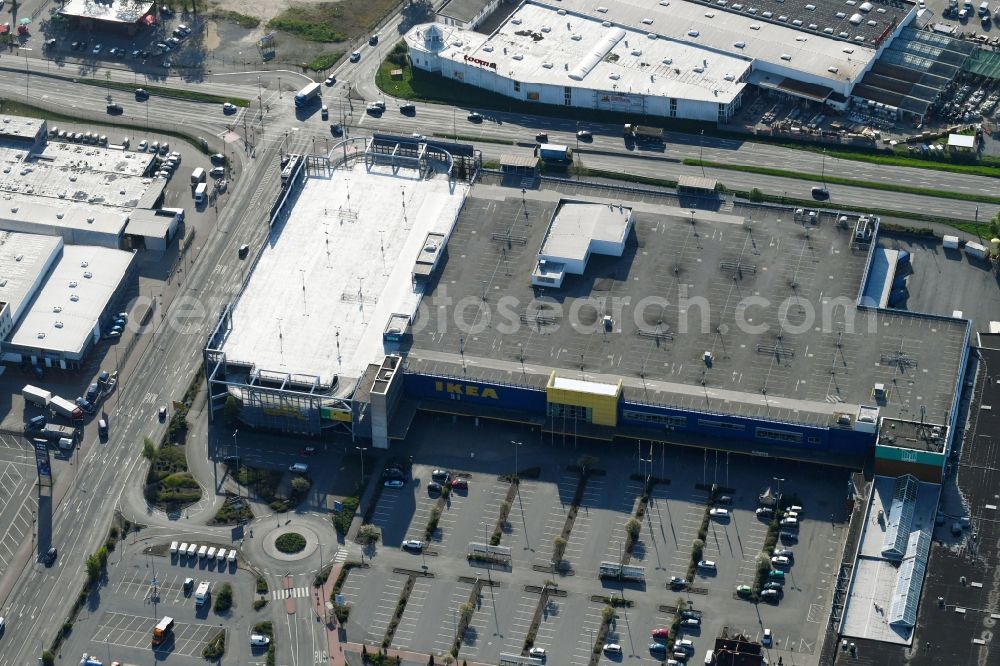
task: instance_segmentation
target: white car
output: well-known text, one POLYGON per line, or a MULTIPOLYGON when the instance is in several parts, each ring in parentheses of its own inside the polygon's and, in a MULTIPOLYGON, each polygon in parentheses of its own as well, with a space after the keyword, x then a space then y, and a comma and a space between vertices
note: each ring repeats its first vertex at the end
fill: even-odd
POLYGON ((700 627, 700 619, 695 617, 690 618, 686 618, 680 621, 681 626, 688 627, 700 627))
POLYGON ((146 152, 148 147, 148 143, 146 140, 142 140, 137 146, 137 151, 142 152, 146 152))
POLYGON ((775 556, 771 558, 772 564, 776 566, 788 566, 790 563, 790 559, 785 556, 775 556))
POLYGON ((5 629, 5 618, 1 616, 0 617, 0 634, 1 632, 2 634, 5 629))
POLYGON ((670 580, 670 585, 673 587, 681 587, 686 586, 687 582, 686 579, 678 576, 672 576, 670 580))
POLYGON ((603 646, 603 651, 608 654, 622 655, 622 649, 620 645, 615 643, 608 643, 603 646))
POLYGON ((94 47, 92 51, 93 54, 97 55, 101 53, 102 49, 102 44, 98 43, 94 47))
POLYGON ((423 550, 423 542, 419 540, 404 540, 401 545, 403 549, 419 551, 423 550))
POLYGON ((544 648, 538 647, 533 647, 529 649, 529 656, 534 658, 538 658, 544 660, 546 657, 546 652, 544 648))
POLYGON ((329 87, 335 85, 336 81, 336 77, 332 75, 328 77, 327 77, 324 82, 327 87, 329 87))
POLYGON ((233 104, 228 102, 222 104, 224 114, 229 114, 237 112, 237 107, 233 104))
POLYGON ((709 513, 711 517, 720 518, 728 518, 730 514, 728 510, 724 508, 712 508, 709 513))
POLYGON ((712 570, 716 570, 716 562, 709 560, 700 560, 697 566, 701 569, 712 570))
POLYGON ((260 634, 254 634, 256 633, 250 635, 250 646, 261 647, 269 645, 270 641, 270 637, 260 634))
POLYGON ((385 482, 384 485, 386 488, 397 489, 401 488, 405 485, 403 481, 398 479, 392 479, 385 482))
POLYGON ((761 507, 755 510, 758 517, 769 517, 773 515, 773 509, 766 507, 761 507))
POLYGON ((763 633, 761 642, 764 647, 771 647, 772 643, 772 632, 770 628, 765 628, 763 633))
POLYGON ((781 520, 780 525, 790 527, 798 527, 798 518, 786 517, 781 520))

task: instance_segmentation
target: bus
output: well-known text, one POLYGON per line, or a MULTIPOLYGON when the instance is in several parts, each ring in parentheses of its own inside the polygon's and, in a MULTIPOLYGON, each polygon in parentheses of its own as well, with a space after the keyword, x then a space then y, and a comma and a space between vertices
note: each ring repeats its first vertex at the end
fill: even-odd
POLYGON ((307 85, 296 94, 295 99, 295 104, 296 108, 302 108, 307 106, 315 99, 320 97, 321 86, 318 82, 314 82, 307 85))

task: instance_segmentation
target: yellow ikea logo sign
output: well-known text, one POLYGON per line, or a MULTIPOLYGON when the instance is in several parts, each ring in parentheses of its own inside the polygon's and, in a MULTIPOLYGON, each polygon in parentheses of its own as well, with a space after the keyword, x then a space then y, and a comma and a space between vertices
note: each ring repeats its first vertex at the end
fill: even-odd
POLYGON ((453 382, 435 381, 435 391, 471 397, 483 398, 498 399, 498 395, 495 389, 476 385, 453 382))

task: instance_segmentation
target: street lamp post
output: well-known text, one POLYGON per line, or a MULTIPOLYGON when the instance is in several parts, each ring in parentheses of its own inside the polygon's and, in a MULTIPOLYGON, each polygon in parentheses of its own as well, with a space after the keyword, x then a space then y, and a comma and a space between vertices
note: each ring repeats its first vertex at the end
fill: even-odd
POLYGON ((238 429, 234 429, 233 435, 233 439, 236 453, 236 471, 237 469, 236 477, 238 494, 238 498, 241 497, 241 492, 239 480, 240 460, 238 442, 237 433, 238 435, 238 429))
POLYGON ((522 442, 511 440, 510 441, 514 448, 514 476, 515 480, 519 482, 518 450, 519 447, 522 446, 522 442))
POLYGON ((364 454, 368 449, 368 447, 355 446, 355 449, 360 452, 360 457, 361 461, 360 465, 361 469, 361 488, 359 492, 359 497, 363 494, 365 485, 364 478, 364 459, 363 461, 364 454))
POLYGON ((776 508, 775 512, 777 513, 777 510, 780 509, 781 491, 781 484, 786 479, 777 477, 771 477, 778 483, 777 487, 776 508))
POLYGON ((28 63, 28 53, 33 49, 25 47, 21 47, 20 50, 24 52, 25 60, 25 72, 26 76, 25 79, 26 89, 25 96, 27 100, 29 93, 29 87, 30 75, 28 63))

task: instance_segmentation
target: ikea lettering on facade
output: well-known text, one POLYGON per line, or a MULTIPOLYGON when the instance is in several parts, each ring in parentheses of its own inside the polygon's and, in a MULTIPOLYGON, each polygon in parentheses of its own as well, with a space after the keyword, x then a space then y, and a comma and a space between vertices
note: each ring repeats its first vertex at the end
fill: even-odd
POLYGON ((471 397, 488 398, 498 401, 499 397, 494 388, 486 387, 481 387, 477 385, 454 382, 435 381, 435 390, 439 392, 462 395, 471 397))

